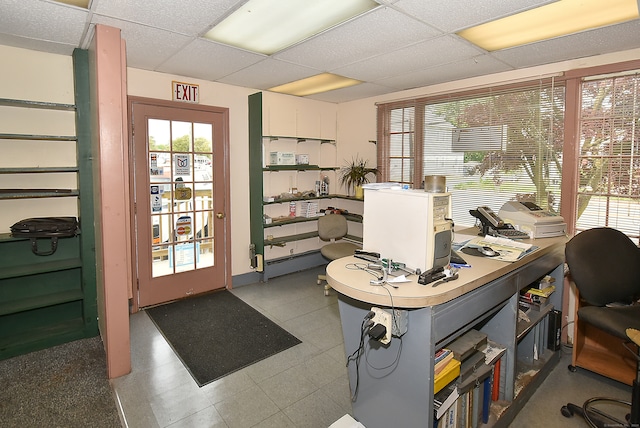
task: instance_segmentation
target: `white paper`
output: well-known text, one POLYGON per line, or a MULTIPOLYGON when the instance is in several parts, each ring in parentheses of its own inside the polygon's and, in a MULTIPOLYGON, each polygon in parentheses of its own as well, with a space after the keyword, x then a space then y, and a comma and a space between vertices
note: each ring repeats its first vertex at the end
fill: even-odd
POLYGON ((468 242, 463 246, 467 247, 478 248, 487 246, 499 253, 499 255, 491 258, 497 260, 513 262, 519 259, 523 254, 532 249, 533 245, 501 237, 486 236, 484 237, 476 237, 468 242))
POLYGON ((389 283, 402 283, 411 282, 411 280, 407 279, 405 275, 399 275, 401 276, 393 277, 390 278, 386 281, 389 283))
POLYGON ((337 421, 332 424, 331 424, 329 428, 366 428, 362 424, 351 417, 350 415, 346 414, 337 421))

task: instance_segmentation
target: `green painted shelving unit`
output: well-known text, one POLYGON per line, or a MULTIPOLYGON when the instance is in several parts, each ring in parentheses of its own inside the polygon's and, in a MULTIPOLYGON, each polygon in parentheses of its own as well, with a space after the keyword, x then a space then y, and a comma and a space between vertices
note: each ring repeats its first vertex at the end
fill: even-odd
MULTIPOLYGON (((18 134, 0 134, 0 140, 18 140, 39 141, 45 144, 50 141, 76 141, 77 166, 49 168, 30 167, 22 168, 0 168, 0 174, 49 174, 72 173, 77 175, 78 189, 0 189, 0 199, 18 202, 23 199, 69 197, 77 199, 81 233, 76 237, 59 239, 57 252, 49 256, 39 256, 32 253, 30 240, 23 238, 15 238, 8 234, 0 234, 0 360, 98 334, 93 192, 89 68, 88 51, 77 49, 73 55, 75 98, 74 105, 0 98, 0 105, 19 108, 75 111, 76 136, 62 136, 18 134)), ((38 246, 43 248, 49 243, 43 240, 38 246)))

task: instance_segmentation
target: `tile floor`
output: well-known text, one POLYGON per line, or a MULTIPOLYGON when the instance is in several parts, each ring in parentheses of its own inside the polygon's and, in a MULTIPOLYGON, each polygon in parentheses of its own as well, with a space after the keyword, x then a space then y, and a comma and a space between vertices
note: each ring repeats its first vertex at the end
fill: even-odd
POLYGON ((345 365, 346 361, 336 295, 324 296, 323 287, 316 284, 316 276, 323 269, 313 269, 272 279, 266 283, 236 287, 232 292, 300 339, 303 343, 200 388, 197 385, 144 311, 131 315, 132 374, 115 379, 112 383, 128 426, 134 428, 173 427, 215 427, 219 428, 266 427, 327 427, 351 410, 350 395, 345 365))
MULTIPOLYGON (((324 269, 312 269, 271 279, 268 283, 238 287, 231 291, 299 338, 303 343, 205 386, 199 388, 147 315, 143 311, 131 316, 132 373, 112 381, 114 392, 124 414, 126 425, 131 428, 184 427, 205 428, 273 427, 326 428, 351 410, 350 395, 336 293, 332 291, 330 296, 324 297, 323 287, 316 285, 316 276, 324 269)), ((509 426, 513 428, 582 428, 588 425, 578 417, 567 419, 560 414, 560 407, 569 400, 579 403, 592 396, 611 396, 628 400, 631 394, 630 387, 581 369, 574 373, 566 369, 571 360, 570 349, 563 349, 562 359, 509 426)))

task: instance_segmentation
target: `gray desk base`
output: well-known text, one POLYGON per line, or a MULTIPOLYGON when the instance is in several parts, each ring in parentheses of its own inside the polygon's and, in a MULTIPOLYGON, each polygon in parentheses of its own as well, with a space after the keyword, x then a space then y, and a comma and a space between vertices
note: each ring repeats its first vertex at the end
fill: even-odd
MULTIPOLYGON (((519 290, 549 273, 556 278, 556 290, 551 297, 551 303, 561 309, 563 277, 562 258, 557 252, 539 258, 502 277, 446 303, 430 307, 408 309, 408 331, 400 338, 394 337, 388 347, 365 338, 365 353, 359 361, 359 370, 352 361, 347 369, 352 392, 357 388, 357 395, 352 404, 354 417, 368 428, 410 427, 431 427, 433 423, 433 356, 435 351, 470 329, 475 327, 486 333, 490 339, 506 347, 506 352, 501 363, 501 399, 513 402, 498 422, 495 426, 506 426, 557 362, 560 355, 547 350, 538 363, 540 369, 534 381, 514 400, 514 390, 517 359, 533 360, 532 349, 533 338, 528 334, 518 338, 516 333, 519 290)), ((349 355, 358 348, 360 341, 360 328, 364 317, 371 308, 370 304, 339 294, 339 304, 346 354, 349 355)), ((546 319, 540 322, 544 329, 546 319)))

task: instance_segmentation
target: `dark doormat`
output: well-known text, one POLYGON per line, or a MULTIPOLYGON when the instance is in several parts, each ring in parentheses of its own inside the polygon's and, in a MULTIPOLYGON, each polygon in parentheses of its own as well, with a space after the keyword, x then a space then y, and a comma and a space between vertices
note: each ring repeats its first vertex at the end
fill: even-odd
POLYGON ((261 314, 229 291, 224 290, 193 297, 145 310, 187 368, 200 387, 226 375, 301 343, 301 341, 261 314))

